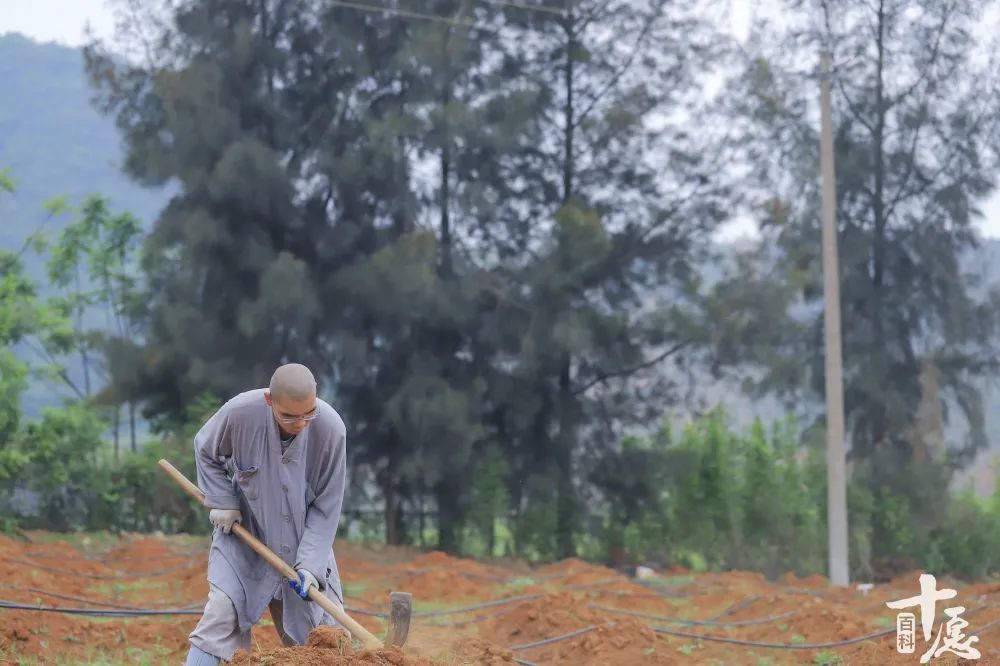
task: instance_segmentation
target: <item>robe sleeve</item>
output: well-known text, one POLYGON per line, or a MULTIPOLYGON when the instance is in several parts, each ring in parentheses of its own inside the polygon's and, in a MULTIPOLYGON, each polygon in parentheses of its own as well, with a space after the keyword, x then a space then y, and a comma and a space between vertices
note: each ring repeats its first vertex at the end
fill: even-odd
POLYGON ((305 568, 316 577, 321 590, 325 588, 325 572, 340 520, 346 481, 346 429, 342 426, 335 430, 329 445, 321 453, 317 462, 317 470, 316 498, 307 509, 303 536, 298 545, 295 569, 305 568))
POLYGON ((233 432, 227 407, 223 406, 199 431, 195 437, 195 457, 198 485, 205 494, 205 506, 212 509, 240 509, 239 500, 228 477, 225 465, 219 458, 231 456, 233 452, 232 436, 233 432))

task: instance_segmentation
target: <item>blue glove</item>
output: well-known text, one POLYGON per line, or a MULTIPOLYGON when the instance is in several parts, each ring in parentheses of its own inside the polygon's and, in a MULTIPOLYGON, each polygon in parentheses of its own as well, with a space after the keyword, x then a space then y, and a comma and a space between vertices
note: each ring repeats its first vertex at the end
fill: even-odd
POLYGON ((315 577, 307 569, 299 569, 297 572, 299 576, 298 580, 289 579, 288 584, 302 599, 308 599, 308 592, 310 587, 316 587, 318 590, 318 583, 315 577))

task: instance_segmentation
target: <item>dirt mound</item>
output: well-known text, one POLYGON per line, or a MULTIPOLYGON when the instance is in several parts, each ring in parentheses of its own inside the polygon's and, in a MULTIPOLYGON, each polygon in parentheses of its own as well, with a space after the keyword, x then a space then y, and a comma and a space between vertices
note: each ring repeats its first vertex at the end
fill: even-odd
POLYGON ((503 645, 525 644, 564 634, 590 626, 605 623, 604 618, 596 611, 587 607, 586 603, 576 599, 569 593, 549 595, 519 604, 503 615, 482 627, 481 635, 491 637, 497 643, 503 645))
POLYGON ((575 558, 568 558, 558 562, 552 563, 539 568, 536 573, 542 576, 562 577, 577 574, 589 573, 606 577, 611 577, 620 574, 609 568, 594 564, 575 558))
MULTIPOLYGON (((459 573, 447 570, 429 570, 403 577, 398 583, 398 587, 393 589, 403 589, 413 594, 415 598, 426 600, 445 601, 452 601, 479 598, 490 594, 489 585, 484 588, 483 581, 475 581, 459 573)), ((384 593, 388 597, 388 588, 384 593)))
POLYGON ((757 641, 789 642, 797 635, 802 642, 810 643, 847 640, 872 633, 878 629, 870 624, 868 618, 848 608, 829 604, 819 599, 807 599, 800 603, 797 608, 791 607, 785 599, 772 598, 755 605, 768 609, 767 615, 771 616, 791 612, 791 614, 773 622, 740 628, 743 632, 751 632, 757 641))
POLYGON ((781 580, 783 584, 792 587, 810 589, 822 589, 830 586, 829 580, 826 577, 816 574, 801 578, 796 577, 794 573, 790 572, 784 575, 781 580))
POLYGON ((766 577, 760 572, 735 570, 712 574, 704 574, 705 580, 730 585, 736 585, 740 584, 756 586, 769 586, 770 584, 766 577))
POLYGON ((431 662, 423 658, 406 657, 398 648, 356 651, 352 648, 350 636, 342 629, 327 627, 320 627, 310 632, 305 647, 280 648, 257 652, 238 651, 229 663, 235 666, 261 666, 277 664, 292 666, 432 666, 431 662))
POLYGON ((513 652, 496 646, 479 638, 467 638, 459 641, 452 647, 452 655, 463 664, 475 664, 479 666, 501 666, 515 663, 513 652))
POLYGON ((675 664, 681 661, 680 655, 669 649, 666 641, 662 639, 649 627, 635 620, 627 619, 599 626, 582 636, 528 651, 531 655, 530 660, 548 664, 562 664, 566 666, 605 666, 609 664, 675 664))
POLYGON ((471 560, 459 558, 440 551, 434 551, 417 556, 404 565, 403 570, 407 572, 426 570, 447 570, 451 572, 500 581, 505 580, 511 577, 509 573, 503 570, 494 568, 471 560))

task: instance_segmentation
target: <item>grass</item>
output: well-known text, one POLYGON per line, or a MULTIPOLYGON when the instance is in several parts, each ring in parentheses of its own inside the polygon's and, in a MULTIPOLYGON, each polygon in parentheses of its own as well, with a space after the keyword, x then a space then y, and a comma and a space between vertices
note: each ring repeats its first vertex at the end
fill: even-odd
POLYGON ((125 582, 101 583, 91 586, 91 590, 96 593, 106 596, 113 596, 122 594, 127 592, 140 591, 166 590, 170 589, 170 585, 167 581, 148 578, 142 578, 139 573, 138 577, 125 582))
POLYGON ((39 663, 36 658, 29 656, 21 655, 18 645, 11 643, 9 644, 0 644, 0 663, 9 664, 16 664, 19 666, 34 666, 39 663))
POLYGON ((686 656, 690 656, 695 650, 702 649, 704 647, 701 641, 697 641, 699 642, 686 644, 678 648, 676 650, 686 656))
POLYGON ((438 601, 423 601, 413 605, 413 612, 425 612, 443 610, 447 610, 484 603, 484 598, 480 597, 474 597, 460 600, 438 601))
POLYGON ((535 580, 529 577, 519 577, 507 582, 506 587, 516 594, 520 594, 526 588, 537 583, 535 580))
POLYGON ((67 542, 84 551, 90 551, 109 548, 119 543, 119 536, 107 531, 97 532, 70 532, 66 533, 50 532, 40 532, 32 530, 27 530, 28 535, 33 543, 40 544, 49 544, 57 542, 67 542))
POLYGON ((98 648, 92 648, 80 654, 58 658, 51 663, 57 666, 75 666, 79 664, 85 664, 89 666, 158 666, 167 662, 170 651, 156 643, 140 647, 125 645, 120 651, 111 652, 98 648))
POLYGON ((825 650, 815 654, 812 663, 816 666, 829 666, 838 665, 843 663, 842 658, 837 654, 831 651, 825 650))
POLYGON ((371 583, 354 581, 347 582, 342 580, 342 586, 345 597, 352 597, 359 596, 367 590, 371 585, 371 583))

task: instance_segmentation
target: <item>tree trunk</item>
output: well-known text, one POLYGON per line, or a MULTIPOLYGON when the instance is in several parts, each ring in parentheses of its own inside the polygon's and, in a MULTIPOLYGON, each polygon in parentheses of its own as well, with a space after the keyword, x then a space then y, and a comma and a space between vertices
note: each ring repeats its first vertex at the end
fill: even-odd
POLYGON ((115 463, 119 463, 120 453, 120 406, 116 404, 112 406, 113 413, 112 422, 112 426, 114 449, 114 457, 115 463))
MULTIPOLYGON (((572 356, 567 352, 560 361, 558 406, 559 414, 559 431, 556 448, 556 463, 559 477, 557 481, 557 505, 556 546, 558 558, 567 558, 575 555, 575 547, 573 542, 576 507, 572 476, 572 453, 575 435, 573 416, 575 399, 572 392, 571 379, 572 356)), ((573 195, 575 165, 574 144, 575 119, 574 114, 574 58, 575 52, 574 21, 570 4, 564 25, 567 38, 566 61, 564 72, 565 99, 564 114, 563 204, 567 203, 573 195)))
MULTIPOLYGON (((81 356, 84 379, 84 389, 85 395, 89 397, 91 393, 90 368, 90 362, 85 343, 81 342, 79 349, 81 356)), ((82 312, 82 308, 76 307, 76 335, 82 335, 83 331, 82 312)), ((81 287, 79 269, 77 269, 75 278, 76 280, 76 290, 78 299, 82 292, 81 287)))
POLYGON ((449 553, 457 553, 459 544, 458 533, 460 526, 460 516, 456 499, 457 493, 448 481, 442 481, 435 485, 434 492, 438 507, 438 538, 437 549, 449 553))
POLYGON ((558 558, 566 558, 575 556, 575 547, 573 542, 576 512, 576 499, 573 485, 572 464, 573 439, 575 435, 574 421, 574 398, 572 394, 570 382, 570 356, 566 354, 562 362, 559 384, 559 406, 560 428, 557 440, 557 468, 559 477, 557 484, 557 506, 556 545, 558 558))
POLYGON ((426 548, 425 524, 426 520, 426 514, 425 495, 422 491, 418 493, 419 499, 419 513, 418 518, 419 540, 419 544, 421 548, 426 548))
POLYGON ((135 403, 131 401, 129 403, 129 420, 131 444, 131 449, 133 453, 137 451, 136 429, 135 424, 135 403))
MULTIPOLYGON (((440 275, 446 279, 452 276, 452 239, 451 222, 449 214, 450 200, 450 172, 451 168, 450 149, 446 139, 440 154, 441 181, 440 186, 440 234, 441 238, 440 259, 440 275)), ((449 95, 445 94, 443 103, 448 104, 449 95)))
POLYGON ((397 514, 398 510, 397 501, 394 484, 393 475, 387 471, 384 487, 384 514, 386 541, 387 545, 399 545, 399 540, 397 531, 398 525, 397 514))

